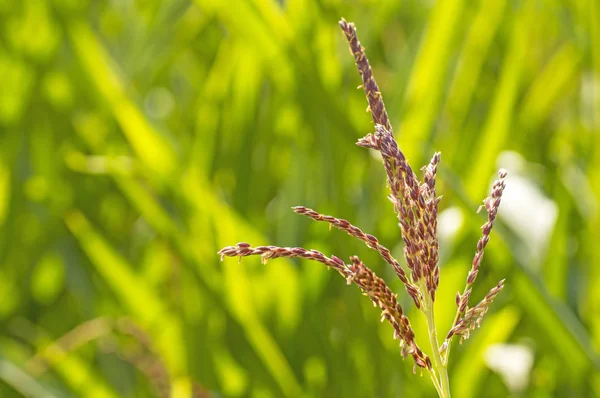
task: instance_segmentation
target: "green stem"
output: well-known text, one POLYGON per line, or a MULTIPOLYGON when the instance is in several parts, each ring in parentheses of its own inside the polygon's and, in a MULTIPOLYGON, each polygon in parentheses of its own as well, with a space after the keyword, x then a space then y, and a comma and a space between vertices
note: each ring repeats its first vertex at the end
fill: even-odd
POLYGON ((429 297, 426 301, 427 303, 423 307, 423 312, 425 313, 428 327, 430 344, 432 349, 433 361, 433 365, 439 376, 440 385, 440 389, 438 392, 441 398, 451 398, 450 394, 449 381, 447 369, 442 362, 439 350, 439 346, 434 316, 433 303, 429 297))
POLYGON ((432 369, 427 369, 430 375, 432 381, 438 393, 438 396, 442 397, 442 392, 441 387, 437 379, 437 377, 436 372, 432 369))

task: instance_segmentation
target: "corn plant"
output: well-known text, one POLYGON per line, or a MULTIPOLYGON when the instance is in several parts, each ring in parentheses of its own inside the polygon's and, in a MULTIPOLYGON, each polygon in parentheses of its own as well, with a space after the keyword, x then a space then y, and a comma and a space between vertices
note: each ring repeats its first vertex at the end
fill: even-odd
POLYGON ((440 280, 439 263, 439 243, 437 233, 438 205, 442 197, 436 194, 436 173, 441 157, 439 152, 435 153, 428 165, 422 168, 424 181, 419 180, 396 142, 383 99, 362 46, 358 40, 354 24, 341 19, 340 25, 345 35, 359 72, 375 127, 373 132, 358 140, 357 146, 378 151, 381 155, 387 176, 387 183, 390 190, 389 199, 397 216, 404 245, 405 264, 401 264, 376 237, 363 231, 346 220, 323 214, 303 206, 292 207, 295 212, 315 220, 324 222, 362 241, 371 249, 377 251, 383 260, 392 267, 414 304, 426 316, 432 358, 423 352, 418 343, 410 322, 392 290, 388 286, 384 280, 379 277, 356 256, 351 256, 348 263, 334 255, 329 257, 319 251, 296 247, 260 246, 254 247, 244 242, 221 249, 218 253, 222 257, 241 257, 259 255, 264 264, 271 259, 282 257, 291 258, 302 258, 319 262, 335 270, 350 284, 355 284, 381 311, 381 318, 388 321, 394 329, 394 339, 399 340, 402 357, 412 356, 414 363, 414 372, 419 368, 428 373, 440 397, 451 397, 447 368, 451 344, 454 337, 458 336, 461 342, 469 337, 471 331, 480 324, 489 307, 504 286, 504 279, 497 283, 480 302, 473 306, 469 306, 469 300, 497 214, 505 184, 506 171, 502 169, 498 172, 499 178, 493 185, 490 196, 483 201, 488 217, 482 231, 463 292, 456 295, 457 309, 453 324, 440 345, 435 321, 434 304, 440 280))

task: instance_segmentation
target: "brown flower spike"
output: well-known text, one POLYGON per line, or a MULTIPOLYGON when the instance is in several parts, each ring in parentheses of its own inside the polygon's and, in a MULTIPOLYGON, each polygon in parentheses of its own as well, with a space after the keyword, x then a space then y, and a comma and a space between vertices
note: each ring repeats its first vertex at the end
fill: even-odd
POLYGON ((381 317, 389 322, 394 330, 394 338, 399 339, 403 358, 412 355, 416 367, 420 367, 428 372, 440 397, 450 397, 447 368, 447 360, 452 337, 459 335, 461 342, 468 337, 475 326, 479 326, 490 305, 504 286, 503 279, 477 304, 469 309, 468 303, 483 257, 497 214, 505 184, 506 171, 499 170, 500 179, 494 183, 491 196, 483 201, 489 218, 482 228, 482 232, 463 293, 456 296, 457 312, 452 326, 441 347, 438 342, 433 305, 439 283, 439 244, 437 234, 438 205, 442 196, 437 196, 435 186, 437 169, 441 158, 439 152, 434 154, 429 164, 423 168, 423 182, 419 180, 396 142, 384 103, 363 48, 358 40, 354 24, 341 19, 340 25, 347 39, 357 67, 362 79, 362 85, 375 126, 375 131, 358 140, 357 145, 377 151, 381 154, 390 190, 389 198, 398 219, 404 246, 405 268, 375 236, 366 233, 346 220, 323 214, 302 206, 292 207, 295 212, 317 221, 323 221, 362 241, 370 248, 378 252, 382 259, 393 268, 417 308, 423 312, 427 320, 429 341, 432 349, 432 360, 419 348, 409 321, 397 300, 397 295, 356 256, 350 256, 351 263, 347 264, 336 256, 329 257, 318 251, 295 247, 260 246, 254 247, 247 243, 240 243, 220 249, 221 258, 259 255, 263 263, 279 257, 302 258, 319 262, 336 270, 350 284, 355 284, 382 311, 381 317))
POLYGON ((412 355, 416 365, 425 368, 431 368, 431 362, 414 341, 414 333, 402 308, 396 299, 397 295, 392 292, 382 279, 378 277, 355 256, 351 257, 352 265, 347 265, 335 255, 330 258, 318 251, 296 247, 292 248, 287 247, 265 246, 252 247, 247 243, 239 243, 235 246, 226 247, 217 252, 223 257, 242 257, 260 254, 262 262, 266 264, 269 259, 281 257, 293 258, 297 257, 320 262, 336 270, 346 279, 348 284, 355 283, 372 302, 382 310, 382 319, 386 319, 394 328, 394 338, 399 339, 403 356, 412 355))

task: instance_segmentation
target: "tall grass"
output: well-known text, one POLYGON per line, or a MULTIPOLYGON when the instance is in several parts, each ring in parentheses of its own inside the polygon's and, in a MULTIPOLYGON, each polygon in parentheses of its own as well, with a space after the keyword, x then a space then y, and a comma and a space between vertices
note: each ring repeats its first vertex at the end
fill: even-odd
MULTIPOLYGON (((424 164, 434 149, 443 150, 444 167, 439 169, 437 191, 445 194, 440 206, 440 286, 435 298, 440 330, 449 330, 456 308, 454 297, 470 267, 477 228, 486 220, 473 215, 499 162, 510 174, 494 236, 472 296, 484 297, 485 289, 505 277, 510 281, 480 329, 462 346, 454 346, 448 372, 454 396, 555 395, 600 396, 598 345, 600 330, 599 258, 595 237, 599 235, 600 155, 598 151, 600 58, 600 14, 594 1, 541 2, 473 1, 404 2, 258 1, 210 1, 80 2, 30 0, 0 3, 0 71, 3 83, 0 99, 0 396, 156 396, 165 393, 129 358, 137 350, 166 369, 169 395, 220 393, 225 396, 429 396, 436 393, 426 378, 413 377, 410 366, 398 366, 398 346, 389 339, 389 326, 370 323, 372 308, 327 272, 301 260, 280 260, 266 268, 257 261, 219 263, 213 253, 233 241, 309 246, 326 253, 355 253, 389 284, 393 294, 404 290, 388 265, 359 243, 288 212, 298 202, 352 221, 377 237, 397 259, 402 251, 378 164, 367 152, 342 148, 372 130, 360 91, 356 89, 356 72, 335 22, 343 14, 359 26, 400 144, 411 164, 424 164), (490 361, 491 347, 523 349, 535 358, 524 384, 514 387, 490 361), (124 317, 145 333, 133 337, 112 328, 91 333, 82 345, 61 347, 64 337, 101 318, 113 322, 124 317), (40 373, 33 358, 47 358, 46 370, 40 373)), ((425 335, 427 327, 402 294, 400 301, 416 335, 425 335)))

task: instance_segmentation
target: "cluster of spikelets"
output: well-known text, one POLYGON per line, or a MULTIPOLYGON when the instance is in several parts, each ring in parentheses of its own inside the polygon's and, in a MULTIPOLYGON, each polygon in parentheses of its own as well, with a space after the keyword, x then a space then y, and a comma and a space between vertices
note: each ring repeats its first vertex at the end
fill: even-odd
MULTIPOLYGON (((435 185, 437 168, 440 161, 440 153, 435 153, 428 165, 423 168, 424 180, 420 182, 394 139, 392 128, 381 95, 362 47, 357 38, 354 25, 342 19, 340 25, 348 41, 357 66, 375 125, 375 131, 360 139, 356 145, 380 152, 387 174, 387 181, 391 192, 389 196, 398 218, 404 245, 405 269, 386 247, 380 244, 376 237, 366 233, 346 220, 324 215, 302 206, 292 208, 297 213, 327 223, 362 241, 370 248, 378 252, 384 261, 392 267, 416 306, 424 312, 432 310, 439 282, 439 248, 437 234, 437 223, 438 207, 441 197, 436 195, 435 185)), ((399 339, 403 357, 411 355, 416 366, 432 371, 432 361, 418 346, 409 321, 391 289, 356 256, 352 256, 349 264, 335 256, 329 257, 318 251, 295 247, 258 246, 254 247, 247 243, 240 243, 219 250, 220 257, 239 257, 259 255, 264 263, 270 259, 282 257, 314 260, 334 269, 346 279, 348 284, 355 283, 382 311, 382 317, 394 327, 394 338, 399 339)), ((456 296, 457 312, 454 322, 442 345, 433 347, 435 357, 445 366, 449 345, 453 336, 459 336, 461 340, 468 338, 470 331, 479 325, 490 304, 503 288, 504 280, 500 281, 479 303, 472 307, 468 305, 472 286, 476 279, 483 256, 497 213, 505 183, 506 171, 499 170, 500 179, 494 183, 491 195, 483 201, 489 218, 482 228, 482 232, 467 280, 464 292, 456 296)))

